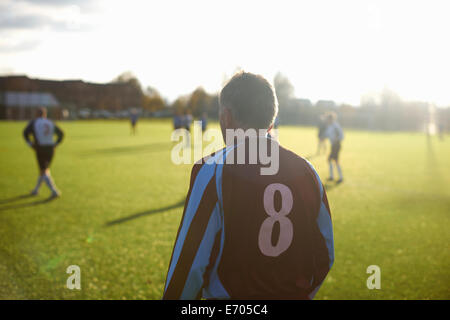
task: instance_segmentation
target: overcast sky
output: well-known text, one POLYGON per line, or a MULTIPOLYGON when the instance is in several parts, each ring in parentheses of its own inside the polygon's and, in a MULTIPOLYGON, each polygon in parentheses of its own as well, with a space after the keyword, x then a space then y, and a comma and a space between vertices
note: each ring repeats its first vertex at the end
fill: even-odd
POLYGON ((419 99, 450 106, 449 76, 450 72, 450 20, 448 16, 450 1, 383 1, 345 0, 277 1, 209 0, 199 1, 93 0, 0 0, 0 74, 26 74, 32 77, 59 79, 79 79, 96 82, 108 82, 124 71, 132 71, 144 86, 153 86, 171 100, 182 94, 188 94, 200 85, 210 92, 218 91, 225 79, 233 74, 237 68, 261 74, 272 80, 278 70, 286 75, 295 86, 295 96, 312 100, 327 99, 355 104, 359 103, 361 95, 388 87, 397 92, 405 99, 419 99))

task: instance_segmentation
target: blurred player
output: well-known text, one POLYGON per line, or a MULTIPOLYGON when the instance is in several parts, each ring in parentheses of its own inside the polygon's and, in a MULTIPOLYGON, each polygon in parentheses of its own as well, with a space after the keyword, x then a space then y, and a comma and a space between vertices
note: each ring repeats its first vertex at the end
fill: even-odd
POLYGON ((28 145, 35 150, 40 172, 35 188, 31 192, 32 195, 37 195, 41 184, 44 181, 52 192, 51 197, 58 197, 60 194, 55 185, 51 176, 49 167, 53 157, 55 147, 59 145, 63 138, 63 133, 59 127, 54 124, 51 120, 47 119, 47 111, 44 107, 37 110, 37 118, 29 122, 24 130, 23 135, 28 145), (53 137, 56 133, 57 137, 57 141, 53 142, 53 137), (33 136, 33 141, 30 140, 30 136, 33 136))
POLYGON ((192 123, 193 119, 191 114, 189 110, 185 110, 185 115, 184 113, 182 124, 183 122, 183 127, 186 131, 185 130, 186 136, 186 147, 188 147, 191 145, 190 134, 190 130, 192 123))
POLYGON ((178 129, 182 128, 183 117, 181 115, 179 110, 176 110, 173 117, 173 122, 174 130, 178 130, 178 129))
MULTIPOLYGON (((220 95, 220 123, 224 139, 228 140, 230 132, 234 132, 232 143, 227 143, 227 147, 195 164, 192 170, 190 185, 167 276, 163 299, 197 299, 203 297, 209 299, 312 299, 332 266, 334 257, 332 224, 326 193, 318 175, 310 163, 267 137, 264 133, 271 129, 278 107, 273 87, 263 77, 247 73, 237 73, 223 88, 220 95), (239 164, 227 163, 236 150, 253 139, 261 146, 270 145, 273 154, 277 154, 278 170, 272 174, 261 174, 266 166, 263 162, 239 164), (235 139, 235 133, 241 129, 261 129, 259 136, 235 139)), ((251 156, 250 147, 245 154, 251 156)))
POLYGON ((337 121, 337 115, 333 112, 329 112, 326 116, 327 129, 325 133, 330 141, 331 145, 331 150, 330 154, 328 158, 330 175, 328 179, 330 181, 334 180, 333 167, 333 160, 335 164, 339 175, 338 183, 343 182, 343 176, 341 168, 339 162, 339 155, 341 148, 341 142, 344 138, 343 131, 341 127, 337 121))
POLYGON ((205 132, 207 128, 208 119, 207 114, 208 113, 204 112, 202 113, 201 122, 201 126, 202 132, 205 132))
POLYGON ((326 141, 326 132, 328 124, 327 124, 326 120, 322 114, 319 118, 318 129, 318 142, 317 153, 315 154, 320 155, 323 149, 324 152, 326 148, 325 139, 326 141))
POLYGON ((131 127, 131 131, 134 136, 136 133, 136 128, 138 120, 138 114, 136 109, 132 109, 131 112, 130 117, 131 127))
POLYGON ((183 126, 189 133, 190 131, 190 129, 192 122, 193 119, 191 114, 189 110, 186 110, 183 119, 183 126))

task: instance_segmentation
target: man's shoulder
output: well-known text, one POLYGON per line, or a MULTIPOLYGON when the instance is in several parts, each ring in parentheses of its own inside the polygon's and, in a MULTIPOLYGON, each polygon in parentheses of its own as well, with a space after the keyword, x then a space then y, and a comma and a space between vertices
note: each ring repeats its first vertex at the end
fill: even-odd
POLYGON ((321 181, 319 175, 316 170, 314 166, 308 159, 303 157, 292 151, 282 147, 280 149, 280 160, 284 152, 284 158, 283 164, 287 166, 287 168, 284 168, 285 172, 288 172, 289 175, 294 175, 302 181, 306 178, 305 182, 306 181, 314 181, 315 184, 320 185, 321 181))
POLYGON ((288 149, 280 145, 280 159, 285 161, 294 163, 297 167, 308 169, 313 168, 312 164, 305 158, 291 150, 288 149))
POLYGON ((342 130, 342 127, 339 122, 336 121, 332 123, 331 126, 333 128, 338 130, 342 130))
POLYGON ((34 123, 44 123, 53 125, 53 121, 47 118, 38 118, 31 121, 34 121, 34 123))
POLYGON ((224 152, 226 148, 225 147, 208 155, 202 158, 195 162, 192 168, 191 174, 193 175, 197 175, 200 170, 205 164, 208 165, 213 165, 221 163, 223 163, 221 156, 223 156, 224 152))
POLYGON ((227 147, 224 147, 210 154, 205 156, 194 163, 194 166, 200 166, 206 163, 210 164, 211 163, 216 163, 218 159, 219 156, 223 154, 226 148, 227 147))

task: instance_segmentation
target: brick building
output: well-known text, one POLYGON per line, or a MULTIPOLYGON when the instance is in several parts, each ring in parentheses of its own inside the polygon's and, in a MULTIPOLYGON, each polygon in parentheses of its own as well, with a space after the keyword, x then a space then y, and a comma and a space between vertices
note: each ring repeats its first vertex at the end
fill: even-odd
POLYGON ((52 94, 45 92, 31 92, 5 91, 0 93, 0 119, 8 119, 21 120, 33 118, 36 113, 36 111, 39 107, 43 106, 47 107, 48 113, 51 118, 58 119, 62 119, 62 109, 57 101, 52 94))
MULTIPOLYGON (((32 79, 26 76, 4 76, 0 78, 0 118, 7 119, 29 118, 29 113, 26 109, 33 107, 24 105, 12 105, 7 103, 6 97, 20 93, 27 93, 29 98, 31 94, 39 94, 41 98, 50 95, 57 104, 52 107, 66 109, 72 112, 86 108, 93 110, 106 110, 114 112, 131 108, 141 108, 143 94, 140 88, 131 82, 108 83, 104 84, 90 83, 79 80, 65 80, 61 81, 53 80, 32 79), (11 108, 25 108, 25 111, 17 111, 11 112, 11 108)), ((48 104, 43 106, 50 107, 48 104)))

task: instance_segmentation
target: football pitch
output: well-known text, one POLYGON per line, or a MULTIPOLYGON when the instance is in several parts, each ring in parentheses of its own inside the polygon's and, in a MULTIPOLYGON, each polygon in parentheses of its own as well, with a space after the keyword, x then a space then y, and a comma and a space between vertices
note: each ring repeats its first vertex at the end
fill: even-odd
MULTIPOLYGON (((65 140, 58 148, 51 169, 56 183, 63 197, 47 202, 50 193, 44 184, 38 197, 27 197, 37 179, 37 164, 32 151, 23 141, 22 134, 25 122, 0 122, 0 299, 161 299, 165 278, 188 187, 191 165, 174 165, 171 160, 171 150, 175 144, 170 139, 172 124, 165 120, 141 120, 136 136, 131 136, 128 121, 86 121, 57 123, 65 131, 65 140), (78 265, 81 270, 81 290, 71 290, 66 287, 69 265, 78 265)), ((310 157, 327 189, 334 228, 335 263, 315 299, 450 299, 450 136, 443 141, 435 137, 428 138, 422 133, 389 133, 346 130, 341 157, 345 181, 339 185, 326 182, 328 167, 325 155, 310 157), (367 285, 367 266, 378 265, 381 271, 381 289, 368 290, 367 285)), ((305 158, 316 152, 316 128, 280 127, 280 143, 305 158)))

